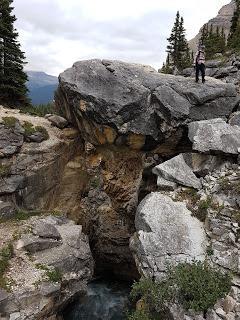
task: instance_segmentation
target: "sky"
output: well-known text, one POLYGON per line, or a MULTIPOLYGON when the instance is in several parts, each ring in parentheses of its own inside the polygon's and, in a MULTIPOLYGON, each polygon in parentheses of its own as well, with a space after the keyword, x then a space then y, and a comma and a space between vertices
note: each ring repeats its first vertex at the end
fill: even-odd
POLYGON ((30 70, 43 71, 49 74, 56 75, 68 68, 76 61, 80 60, 97 58, 104 59, 114 59, 151 65, 157 69, 161 66, 166 57, 165 51, 167 43, 166 39, 169 35, 174 22, 177 9, 184 18, 187 37, 188 41, 197 34, 201 26, 216 15, 222 6, 230 2, 230 0, 110 0, 14 0, 14 12, 17 18, 16 27, 19 33, 19 40, 26 57, 27 64, 26 69, 30 70))

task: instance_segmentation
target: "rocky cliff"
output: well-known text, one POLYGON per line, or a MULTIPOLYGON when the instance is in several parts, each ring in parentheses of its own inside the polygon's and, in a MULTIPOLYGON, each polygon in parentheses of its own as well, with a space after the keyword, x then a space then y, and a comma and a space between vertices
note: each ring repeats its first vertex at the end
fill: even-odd
MULTIPOLYGON (((231 24, 231 20, 235 9, 236 3, 235 5, 235 0, 232 0, 230 3, 225 5, 219 10, 218 15, 214 18, 208 21, 207 24, 210 28, 211 24, 213 26, 213 30, 217 30, 217 26, 221 31, 221 28, 224 28, 224 31, 227 38, 230 31, 231 24)), ((199 32, 194 38, 189 41, 189 45, 190 49, 196 52, 200 37, 201 37, 201 31, 203 27, 202 27, 199 32)))
MULTIPOLYGON (((79 287, 81 292, 92 273, 92 258, 88 245, 88 238, 95 265, 95 273, 111 272, 119 277, 138 278, 139 274, 161 278, 164 273, 164 263, 168 260, 173 264, 183 260, 199 259, 204 260, 207 247, 213 241, 214 258, 213 262, 227 269, 231 263, 226 251, 227 236, 215 239, 215 233, 204 224, 206 218, 193 216, 192 208, 184 200, 185 187, 190 188, 189 194, 200 196, 208 195, 206 182, 215 178, 210 173, 216 169, 218 177, 228 161, 230 170, 236 166, 240 149, 239 140, 238 113, 233 114, 240 106, 235 86, 216 79, 209 79, 206 84, 197 84, 190 78, 158 74, 152 67, 107 60, 89 60, 76 63, 60 75, 56 99, 57 109, 67 120, 58 116, 48 115, 44 118, 34 117, 0 107, 0 213, 4 235, 13 221, 26 214, 28 219, 22 226, 27 229, 27 235, 22 234, 16 236, 14 227, 10 241, 15 249, 9 263, 20 256, 31 256, 35 264, 46 265, 47 270, 57 267, 61 269, 67 286, 71 285, 72 277, 68 277, 73 267, 76 283, 80 281, 79 287), (57 257, 67 247, 66 265, 57 257), (36 214, 42 215, 35 220, 29 216, 36 214), (61 216, 66 216, 75 221, 77 225, 61 216), (48 217, 54 214, 61 218, 48 217)), ((227 215, 230 225, 226 232, 233 233, 231 247, 234 263, 233 271, 238 278, 237 256, 238 252, 237 222, 227 215)), ((9 278, 13 278, 20 287, 25 288, 25 278, 10 273, 9 278)), ((70 299, 58 287, 57 296, 63 304, 70 299)), ((225 214, 216 221, 216 229, 225 228, 225 214)), ((237 211, 238 200, 234 198, 232 208, 237 211)), ((1 301, 10 301, 6 292, 1 301)), ((71 291, 70 297, 80 292, 71 291)), ((16 312, 26 309, 21 305, 16 312)), ((55 312, 55 308, 50 309, 50 315, 55 312)))

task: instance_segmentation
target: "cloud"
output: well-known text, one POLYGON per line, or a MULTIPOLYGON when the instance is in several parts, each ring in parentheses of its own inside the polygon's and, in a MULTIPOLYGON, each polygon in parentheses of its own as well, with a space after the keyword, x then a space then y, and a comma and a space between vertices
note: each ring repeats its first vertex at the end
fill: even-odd
POLYGON ((166 1, 158 0, 100 0, 30 0, 14 0, 15 12, 18 19, 16 25, 20 35, 19 39, 26 54, 28 64, 27 69, 44 71, 53 74, 57 74, 73 64, 77 60, 95 58, 117 59, 153 65, 155 68, 160 67, 165 58, 166 38, 168 37, 178 8, 185 19, 185 26, 188 32, 188 38, 193 37, 198 31, 202 24, 215 15, 222 5, 226 3, 226 0, 202 0, 200 5, 196 0, 181 0, 181 8, 179 8, 179 0, 170 0, 166 1))

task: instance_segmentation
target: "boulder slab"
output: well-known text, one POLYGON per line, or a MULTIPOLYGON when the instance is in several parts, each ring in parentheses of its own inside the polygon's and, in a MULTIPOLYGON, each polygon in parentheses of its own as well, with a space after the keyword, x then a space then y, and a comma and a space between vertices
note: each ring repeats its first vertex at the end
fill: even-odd
POLYGON ((205 250, 207 242, 203 224, 193 216, 191 212, 187 209, 185 204, 181 202, 175 202, 169 197, 158 192, 154 192, 145 197, 138 207, 135 220, 136 232, 129 242, 140 274, 147 276, 153 276, 158 278, 162 277, 169 263, 173 265, 179 262, 196 260, 203 260, 205 255, 205 250))
POLYGON ((189 131, 188 136, 193 144, 192 146, 193 150, 203 153, 210 153, 212 152, 225 154, 238 155, 240 150, 240 128, 237 126, 232 126, 228 124, 222 119, 218 118, 219 119, 206 120, 193 122, 188 125, 189 131))

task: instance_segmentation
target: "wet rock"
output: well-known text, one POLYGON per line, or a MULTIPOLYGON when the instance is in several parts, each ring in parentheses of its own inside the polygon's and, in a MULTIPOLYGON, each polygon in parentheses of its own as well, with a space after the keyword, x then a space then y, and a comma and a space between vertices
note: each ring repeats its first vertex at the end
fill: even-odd
POLYGON ((207 153, 211 152, 238 155, 240 148, 240 129, 236 126, 232 126, 228 124, 222 119, 214 119, 203 121, 193 122, 188 125, 189 129, 188 135, 193 144, 192 149, 200 152, 207 153))
POLYGON ((193 259, 204 259, 204 253, 206 242, 206 238, 202 223, 192 216, 190 211, 186 207, 186 205, 180 202, 175 202, 169 197, 157 192, 150 194, 142 201, 138 207, 135 220, 135 226, 137 231, 131 239, 130 244, 140 274, 161 278, 166 268, 166 263, 175 264, 181 261, 190 261, 193 259))
POLYGON ((153 169, 153 173, 166 180, 182 185, 199 189, 201 188, 201 184, 200 180, 196 177, 192 170, 187 164, 184 159, 184 156, 181 154, 157 166, 153 169))

